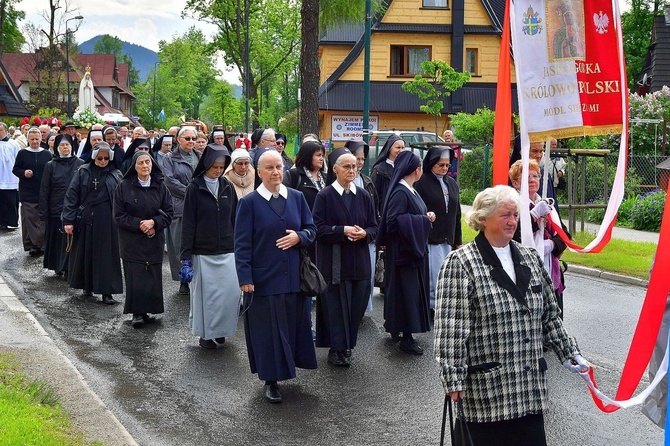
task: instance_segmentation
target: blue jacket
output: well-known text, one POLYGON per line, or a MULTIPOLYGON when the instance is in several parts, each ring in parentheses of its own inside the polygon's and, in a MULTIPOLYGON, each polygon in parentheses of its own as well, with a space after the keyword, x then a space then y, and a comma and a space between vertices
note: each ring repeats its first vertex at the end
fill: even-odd
POLYGON ((266 200, 256 191, 242 198, 238 205, 235 226, 235 256, 239 285, 253 284, 257 295, 271 295, 300 292, 300 248, 305 248, 314 242, 316 230, 309 207, 302 193, 289 188, 285 208, 282 215, 277 214, 266 200), (293 248, 283 251, 276 246, 276 241, 286 235, 286 229, 296 230, 302 242, 293 248))

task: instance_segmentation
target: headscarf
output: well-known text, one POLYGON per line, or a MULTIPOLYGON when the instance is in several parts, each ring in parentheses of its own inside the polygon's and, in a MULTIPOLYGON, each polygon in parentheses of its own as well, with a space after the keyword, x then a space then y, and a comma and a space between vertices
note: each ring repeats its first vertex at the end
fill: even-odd
POLYGON ((385 199, 382 209, 382 213, 379 226, 379 232, 377 244, 381 246, 385 245, 386 227, 386 223, 388 204, 389 199, 392 195, 393 191, 399 187, 405 187, 399 184, 401 180, 421 166, 421 160, 417 155, 409 151, 401 151, 395 161, 393 174, 385 199))
POLYGON ((387 140, 377 158, 373 166, 373 168, 379 164, 385 162, 390 152, 391 147, 398 141, 403 140, 398 135, 392 134, 387 140))
MULTIPOLYGON (((79 157, 85 159, 85 155, 92 151, 93 149, 92 145, 90 141, 91 137, 91 134, 95 132, 100 132, 102 133, 103 141, 104 143, 104 133, 100 130, 91 130, 89 133, 88 137, 86 139, 83 147, 81 153, 78 154, 79 157)), ((74 146, 73 146, 73 153, 79 148, 74 146)), ((94 155, 93 158, 95 157, 94 155)))
POLYGON ((123 179, 130 178, 139 178, 135 167, 138 158, 142 156, 148 156, 152 162, 152 166, 150 176, 152 182, 157 181, 162 181, 162 173, 158 165, 153 158, 150 153, 145 152, 141 151, 136 151, 132 157, 131 166, 123 176, 123 179))
POLYGON ((152 152, 155 153, 160 152, 165 138, 171 138, 171 144, 173 148, 176 140, 176 138, 171 135, 167 134, 166 134, 157 139, 152 148, 152 152))
POLYGON ((260 140, 265 129, 261 128, 256 128, 252 133, 250 138, 252 147, 256 147, 260 141, 260 140))
POLYGON ((428 172, 436 165, 441 158, 447 158, 451 161, 454 156, 454 152, 451 148, 444 146, 434 146, 429 149, 424 158, 423 163, 423 171, 428 172))
POLYGON ((151 149, 151 144, 149 138, 135 138, 126 150, 123 159, 124 161, 133 157, 139 147, 146 147, 151 149))
POLYGON ((224 145, 212 144, 208 144, 202 154, 193 175, 193 179, 204 174, 216 161, 224 161, 224 173, 231 162, 231 157, 227 149, 224 145))
POLYGON ((74 146, 74 142, 72 138, 69 134, 60 134, 55 137, 54 144, 54 157, 60 158, 64 158, 71 157, 73 156, 74 146), (70 144, 71 148, 70 154, 66 157, 65 157, 60 153, 59 146, 63 139, 70 144))
POLYGON ((228 140, 228 136, 223 128, 218 126, 213 128, 211 133, 208 139, 208 145, 210 144, 214 145, 214 133, 219 132, 223 133, 224 140, 223 144, 230 154, 233 150, 231 145, 229 141, 228 140))
POLYGON ((344 147, 348 148, 351 152, 354 156, 356 153, 363 152, 365 159, 367 159, 369 154, 369 144, 363 141, 350 140, 345 143, 344 147))
POLYGON ((334 166, 336 162, 339 157, 345 154, 352 154, 351 150, 346 147, 341 147, 333 150, 328 156, 328 171, 326 177, 326 186, 331 185, 336 179, 336 175, 334 171, 334 166))
MULTIPOLYGON (((243 149, 240 148, 233 151, 231 155, 231 160, 224 173, 226 173, 232 169, 235 162, 240 159, 247 158, 251 164, 252 161, 250 156, 247 150, 243 149)), ((253 168, 253 166, 249 167, 253 168)))
POLYGON ((285 143, 287 142, 287 138, 285 134, 280 133, 276 133, 275 135, 276 141, 280 141, 280 140, 284 142, 285 143))
POLYGON ((90 163, 94 163, 96 157, 100 150, 109 152, 110 159, 110 163, 114 158, 114 152, 107 142, 102 141, 93 147, 91 152, 91 156, 88 162, 90 163))

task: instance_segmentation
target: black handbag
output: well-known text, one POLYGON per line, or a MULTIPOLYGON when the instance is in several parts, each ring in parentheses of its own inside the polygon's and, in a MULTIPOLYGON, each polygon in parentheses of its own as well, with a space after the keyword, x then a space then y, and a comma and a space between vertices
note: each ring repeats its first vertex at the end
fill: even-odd
POLYGON ((463 412, 462 403, 462 399, 458 397, 458 401, 454 403, 449 395, 450 394, 445 394, 445 398, 443 410, 443 414, 440 446, 444 446, 445 427, 447 415, 447 406, 449 413, 449 420, 451 439, 451 445, 455 446, 474 446, 463 412), (461 440, 460 445, 456 443, 455 433, 456 425, 453 418, 453 405, 456 405, 457 411, 456 422, 460 427, 461 440))
POLYGON ((306 249, 300 249, 300 256, 301 261, 300 266, 300 281, 301 291, 308 296, 314 296, 322 293, 327 289, 327 284, 322 275, 316 266, 311 260, 306 249))

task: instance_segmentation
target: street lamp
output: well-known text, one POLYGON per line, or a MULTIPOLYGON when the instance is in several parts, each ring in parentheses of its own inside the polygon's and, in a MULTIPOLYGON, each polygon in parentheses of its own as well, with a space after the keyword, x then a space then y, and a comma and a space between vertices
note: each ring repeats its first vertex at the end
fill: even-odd
POLYGON ((156 92, 156 79, 157 65, 165 62, 158 60, 160 61, 155 62, 154 66, 153 81, 153 89, 152 110, 152 128, 156 128, 155 122, 156 116, 155 108, 156 92))
POLYGON ((71 116, 71 99, 70 76, 69 47, 69 35, 68 22, 72 20, 82 20, 83 16, 79 15, 79 16, 72 17, 66 20, 66 74, 67 96, 67 114, 69 119, 71 116))

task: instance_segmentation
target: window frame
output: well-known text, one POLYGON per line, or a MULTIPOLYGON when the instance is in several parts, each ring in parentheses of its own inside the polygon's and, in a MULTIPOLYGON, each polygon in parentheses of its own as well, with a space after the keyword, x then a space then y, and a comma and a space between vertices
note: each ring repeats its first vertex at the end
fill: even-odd
MULTIPOLYGON (((420 9, 429 9, 449 10, 449 0, 443 0, 445 1, 445 5, 444 6, 426 5, 425 4, 426 0, 422 0, 422 5, 420 9)), ((432 0, 432 2, 435 2, 439 0, 437 0, 432 0)))
POLYGON ((389 61, 389 77, 413 77, 417 74, 422 74, 420 73, 409 73, 409 57, 408 50, 412 48, 428 49, 428 58, 425 60, 432 60, 432 46, 426 45, 395 45, 391 44, 389 50, 390 54, 389 61), (394 66, 394 62, 393 57, 394 49, 399 49, 397 48, 402 48, 402 63, 403 61, 402 73, 393 73, 394 66))
POLYGON ((472 77, 481 77, 480 68, 480 64, 479 47, 466 47, 464 54, 464 63, 465 71, 469 71, 472 77), (470 52, 474 52, 475 56, 474 65, 475 71, 469 70, 468 55, 470 52))

